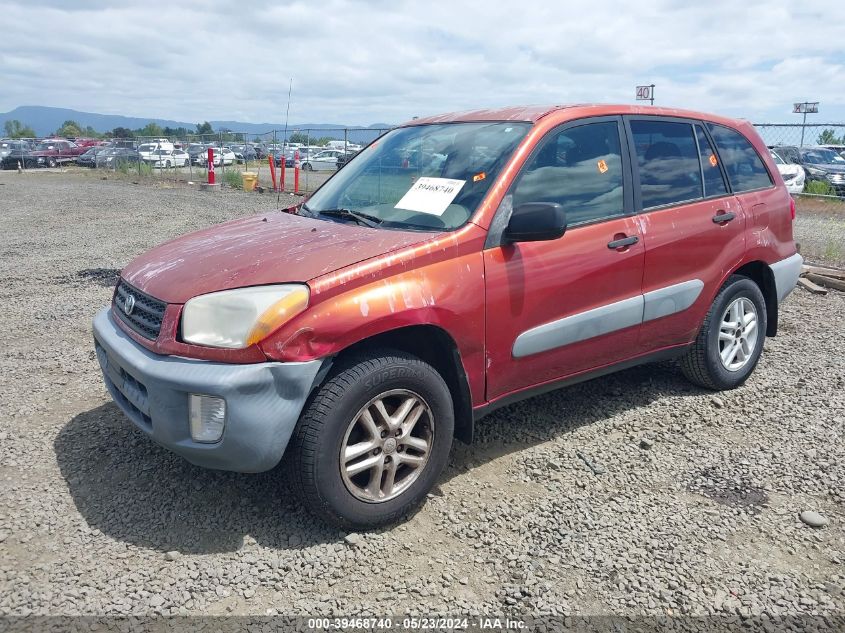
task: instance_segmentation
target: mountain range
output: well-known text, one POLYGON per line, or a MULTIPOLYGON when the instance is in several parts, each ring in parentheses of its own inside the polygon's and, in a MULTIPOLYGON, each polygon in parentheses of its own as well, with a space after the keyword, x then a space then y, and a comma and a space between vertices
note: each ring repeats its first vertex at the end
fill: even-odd
MULTIPOLYGON (((26 105, 18 107, 6 113, 0 113, 0 131, 7 120, 16 120, 33 128, 38 136, 45 136, 60 128, 66 120, 74 120, 83 127, 91 126, 98 132, 106 132, 118 127, 133 129, 142 128, 152 121, 162 127, 177 128, 181 126, 193 132, 200 121, 187 122, 151 117, 147 118, 87 112, 55 107, 26 105)), ((276 130, 281 131, 285 129, 284 123, 250 123, 220 120, 209 121, 216 132, 224 129, 254 135, 262 134, 276 130)), ((368 126, 352 126, 340 124, 314 123, 301 123, 287 125, 288 132, 299 130, 331 130, 340 131, 339 137, 343 138, 342 129, 359 130, 386 129, 393 126, 386 124, 375 124, 368 126)), ((321 135, 332 136, 329 132, 321 135)), ((354 140, 350 133, 350 141, 354 140)))

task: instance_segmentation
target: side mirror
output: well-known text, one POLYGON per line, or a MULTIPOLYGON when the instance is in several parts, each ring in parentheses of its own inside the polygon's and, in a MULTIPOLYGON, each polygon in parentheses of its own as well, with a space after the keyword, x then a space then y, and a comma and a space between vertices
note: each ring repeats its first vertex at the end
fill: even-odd
POLYGON ((522 203, 513 209, 509 222, 503 236, 505 243, 554 240, 559 238, 565 233, 567 226, 565 209, 559 204, 546 202, 522 203))

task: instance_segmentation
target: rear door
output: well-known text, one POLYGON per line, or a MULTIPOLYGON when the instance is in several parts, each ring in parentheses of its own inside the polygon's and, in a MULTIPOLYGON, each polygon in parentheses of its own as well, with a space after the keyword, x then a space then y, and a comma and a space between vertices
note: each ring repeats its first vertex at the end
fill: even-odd
POLYGON ((498 211, 503 217, 498 226, 505 224, 513 207, 530 202, 555 202, 562 205, 567 214, 567 229, 561 239, 500 245, 492 228, 484 254, 487 313, 487 396, 490 400, 628 358, 639 353, 638 335, 642 313, 641 292, 644 251, 633 205, 630 174, 621 117, 601 117, 570 122, 549 132, 527 160, 498 211))
POLYGON ((640 341, 645 350, 652 351, 689 342, 695 335, 726 272, 739 263, 745 252, 745 215, 741 206, 730 192, 723 170, 706 127, 697 121, 674 118, 626 116, 626 124, 631 139, 636 201, 645 245, 645 262, 643 280, 643 321, 640 341))

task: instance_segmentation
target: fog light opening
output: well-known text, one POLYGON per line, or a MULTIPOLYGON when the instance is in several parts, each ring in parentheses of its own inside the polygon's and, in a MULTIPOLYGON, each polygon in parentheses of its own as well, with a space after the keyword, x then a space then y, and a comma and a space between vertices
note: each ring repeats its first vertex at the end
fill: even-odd
POLYGON ((212 443, 219 441, 223 433, 226 415, 226 401, 222 398, 197 394, 189 394, 189 406, 190 428, 192 439, 197 442, 212 443))

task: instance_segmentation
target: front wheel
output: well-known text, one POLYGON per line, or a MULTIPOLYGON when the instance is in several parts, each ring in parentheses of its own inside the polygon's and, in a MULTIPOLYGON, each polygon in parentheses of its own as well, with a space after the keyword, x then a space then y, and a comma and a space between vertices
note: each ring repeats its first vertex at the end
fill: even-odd
POLYGON ((762 352, 767 326, 767 315, 765 301, 760 289, 754 281, 741 275, 732 275, 717 295, 692 346, 681 360, 681 366, 686 377, 694 383, 706 388, 717 390, 733 389, 743 384, 754 370, 762 352))
POLYGON ((55 158, 51 157, 49 157, 47 163, 48 167, 53 168, 57 167, 58 162, 55 158))
POLYGON ((312 171, 313 169, 311 164, 306 162, 302 164, 302 169, 305 171, 312 171))
POLYGON ((448 387, 435 369, 418 358, 402 352, 385 350, 380 353, 343 360, 316 393, 302 415, 290 443, 286 459, 292 484, 305 507, 327 522, 343 528, 371 528, 395 522, 418 506, 435 483, 447 461, 454 431, 453 405, 448 387))

